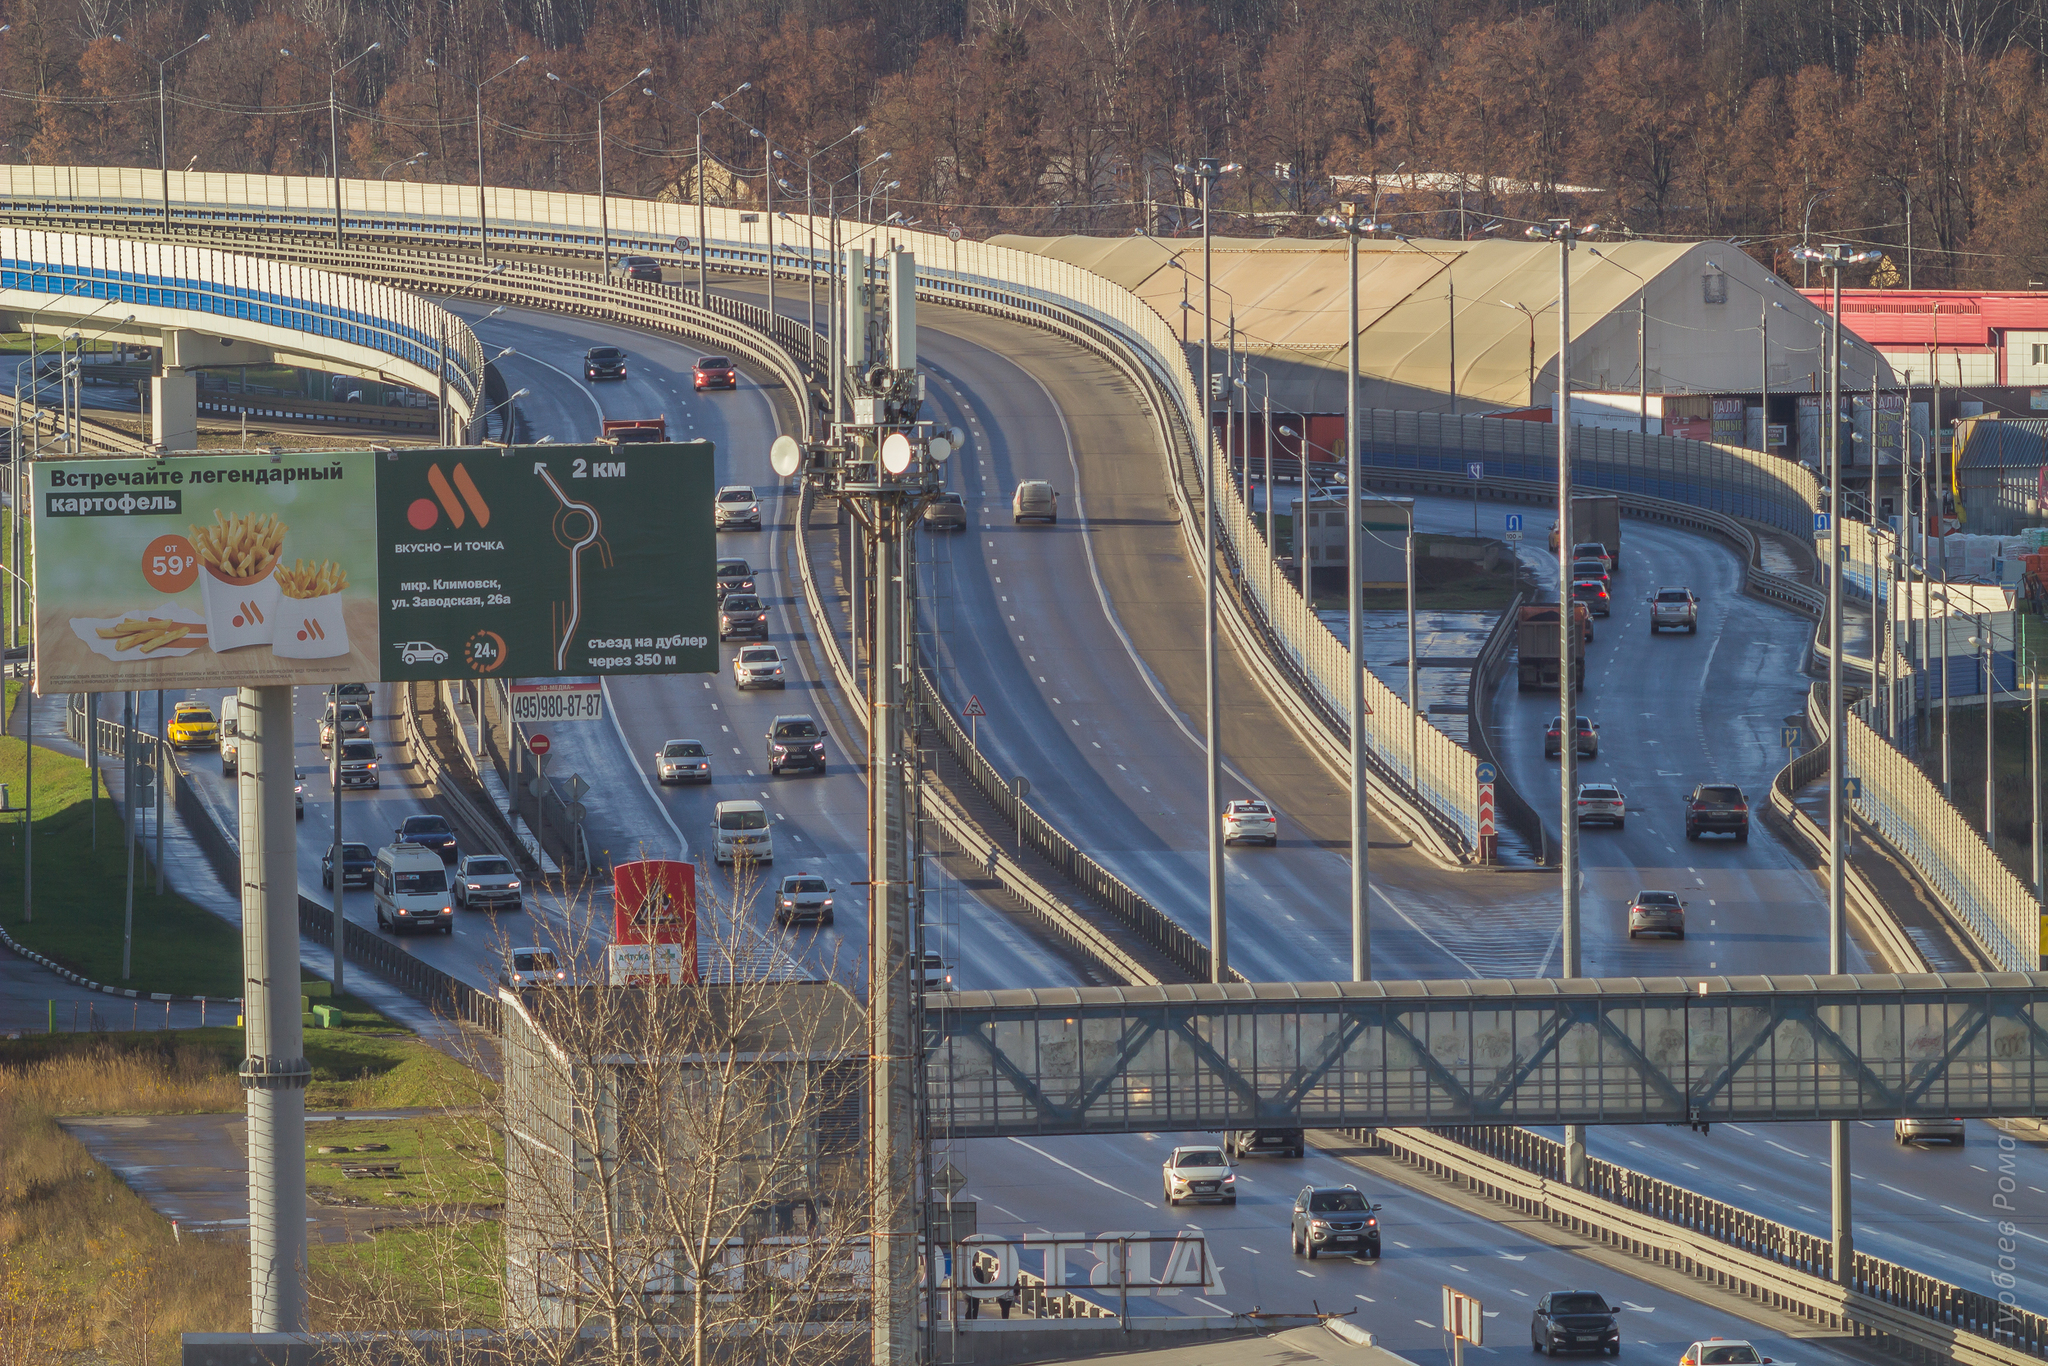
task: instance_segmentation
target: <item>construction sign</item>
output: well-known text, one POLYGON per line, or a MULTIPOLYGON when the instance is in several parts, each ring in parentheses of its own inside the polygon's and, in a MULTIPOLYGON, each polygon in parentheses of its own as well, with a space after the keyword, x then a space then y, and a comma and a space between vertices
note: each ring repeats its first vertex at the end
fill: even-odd
POLYGON ((665 956, 674 961, 681 981, 697 981, 697 921, 695 901, 695 867, 688 862, 654 859, 619 863, 613 868, 614 946, 654 947, 672 946, 676 952, 665 956))
POLYGON ((695 442, 638 444, 627 454, 607 445, 54 459, 32 464, 38 692, 311 684, 477 677, 568 677, 713 671, 716 667, 712 445, 695 442))

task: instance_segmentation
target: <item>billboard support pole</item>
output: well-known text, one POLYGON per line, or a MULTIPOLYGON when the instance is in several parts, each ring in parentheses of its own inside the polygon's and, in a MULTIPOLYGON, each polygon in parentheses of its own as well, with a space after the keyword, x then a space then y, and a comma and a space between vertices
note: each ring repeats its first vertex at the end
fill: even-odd
POLYGON ((304 1097, 311 1070, 304 1055, 299 982, 292 691, 291 687, 240 688, 238 707, 238 770, 246 1044, 239 1077, 246 1092, 250 1222, 251 1328, 258 1333, 296 1333, 304 1328, 303 1282, 306 1248, 305 1220, 304 1097))
POLYGON ((330 849, 332 904, 332 958, 331 983, 336 1005, 344 992, 345 966, 344 862, 342 847, 341 773, 340 754, 341 746, 339 684, 329 689, 334 725, 330 748, 330 791, 332 806, 332 838, 330 849))

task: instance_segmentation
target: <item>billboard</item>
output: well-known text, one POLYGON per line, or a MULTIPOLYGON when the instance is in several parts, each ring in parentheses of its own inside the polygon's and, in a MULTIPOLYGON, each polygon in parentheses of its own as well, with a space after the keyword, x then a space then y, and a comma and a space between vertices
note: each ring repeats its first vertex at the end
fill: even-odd
POLYGON ((674 946, 680 955, 680 968, 687 982, 698 981, 695 867, 679 860, 647 859, 616 864, 613 869, 613 948, 674 946))
POLYGON ((625 456, 610 446, 434 449, 42 460, 31 464, 39 692, 338 683, 352 681, 708 672, 716 668, 712 445, 694 442, 638 445, 625 456))

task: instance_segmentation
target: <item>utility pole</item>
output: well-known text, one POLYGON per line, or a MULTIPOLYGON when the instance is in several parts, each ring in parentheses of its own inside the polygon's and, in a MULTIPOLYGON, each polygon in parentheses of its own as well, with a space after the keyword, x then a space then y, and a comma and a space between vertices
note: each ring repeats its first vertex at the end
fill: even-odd
POLYGON ((238 707, 238 772, 246 1042, 240 1078, 247 1095, 252 1330, 261 1333, 303 1332, 306 1219, 304 1095, 310 1076, 298 1006, 299 971, 291 687, 240 688, 238 707))
MULTIPOLYGON (((1827 569, 1829 806, 1828 894, 1829 900, 1829 974, 1838 976, 1846 971, 1846 919, 1845 870, 1848 813, 1845 798, 1847 774, 1843 669, 1846 647, 1843 631, 1842 592, 1843 558, 1841 428, 1841 270, 1877 259, 1877 252, 1856 252, 1841 244, 1827 244, 1817 250, 1803 247, 1793 254, 1804 263, 1820 263, 1831 277, 1831 315, 1826 362, 1829 558, 1827 569)), ((1830 1125, 1833 1270, 1837 1283, 1849 1283, 1854 1262, 1849 1135, 1846 1123, 1834 1120, 1830 1125)))
MULTIPOLYGON (((1560 764, 1560 870, 1562 889, 1561 976, 1568 979, 1581 975, 1581 941, 1576 794, 1576 712, 1578 671, 1571 666, 1581 629, 1576 617, 1571 578, 1572 508, 1570 381, 1569 353, 1570 341, 1569 269, 1579 232, 1568 219, 1552 219, 1547 227, 1529 227, 1526 235, 1555 241, 1559 247, 1559 339, 1555 418, 1557 446, 1559 654, 1560 764)), ((1570 1185, 1583 1186, 1587 1179, 1585 1125, 1566 1125, 1565 1130, 1565 1178, 1570 1185)))
MULTIPOLYGON (((1318 222, 1343 234, 1347 244, 1348 286, 1348 325, 1345 470, 1347 482, 1345 500, 1347 563, 1347 718, 1349 726, 1350 824, 1351 851, 1350 902, 1352 934, 1352 981, 1366 981, 1371 977, 1367 810, 1368 775, 1364 717, 1362 623, 1360 568, 1363 553, 1360 451, 1358 261, 1358 240, 1378 229, 1375 221, 1360 218, 1360 204, 1349 200, 1318 222)), ((1302 565, 1304 603, 1312 606, 1305 534, 1301 531, 1306 505, 1308 444, 1304 430, 1301 453, 1304 497, 1297 505, 1295 541, 1297 557, 1302 565)))
POLYGON ((1204 298, 1201 379, 1201 431, 1196 439, 1203 470, 1205 742, 1206 758, 1207 854, 1210 921, 1211 982, 1228 981, 1228 947, 1221 826, 1220 699, 1217 628, 1216 500, 1217 488, 1215 443, 1210 415, 1212 406, 1213 296, 1212 238, 1210 206, 1215 182, 1226 170, 1218 158, 1200 158, 1197 163, 1201 199, 1204 298))
POLYGON ((828 438, 808 445, 780 441, 770 458, 779 476, 802 475, 813 488, 835 496, 861 524, 867 535, 869 832, 870 1173, 873 1280, 871 1359, 875 1366, 909 1366, 918 1359, 916 1165, 918 1040, 914 1027, 918 1006, 912 968, 916 948, 914 826, 910 808, 911 772, 916 759, 909 745, 915 650, 909 606, 915 571, 911 542, 922 508, 942 487, 940 467, 964 437, 919 421, 923 390, 916 368, 915 262, 910 251, 889 252, 882 298, 870 284, 866 251, 849 248, 842 339, 832 359, 852 396, 851 421, 832 420, 828 438))
POLYGON ((337 999, 343 994, 345 971, 344 865, 342 845, 341 764, 342 741, 338 684, 330 688, 330 704, 334 721, 330 750, 330 790, 332 805, 332 837, 330 854, 332 903, 332 990, 337 999))

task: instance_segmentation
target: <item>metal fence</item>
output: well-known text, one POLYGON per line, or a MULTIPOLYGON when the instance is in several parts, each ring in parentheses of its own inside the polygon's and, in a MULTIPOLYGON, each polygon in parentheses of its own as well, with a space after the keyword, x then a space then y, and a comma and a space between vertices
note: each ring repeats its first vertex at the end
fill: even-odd
MULTIPOLYGON (((1593 1233, 1608 1242, 1631 1242, 1626 1226, 1587 1216, 1584 1200, 1643 1216, 1820 1283, 1834 1281, 1833 1247, 1829 1237, 1808 1233, 1668 1182, 1592 1157, 1585 1186, 1570 1189, 1570 1203, 1553 1203, 1551 1191, 1565 1182, 1564 1144, 1512 1125, 1469 1127, 1364 1131, 1358 1135, 1384 1141, 1402 1160, 1486 1187, 1486 1194, 1531 1213, 1593 1233), (1457 1149, 1485 1156, 1537 1179, 1534 1184, 1488 1180, 1483 1169, 1458 1160, 1457 1149)), ((1811 1318, 1838 1317, 1844 1327, 1866 1332, 1874 1327, 1912 1343, 1919 1334, 1900 1333, 1904 1315, 1982 1339, 1954 1353, 1954 1360, 2010 1360, 2048 1356, 2048 1316, 1863 1253, 1856 1253, 1847 1286, 1824 1291, 1845 1301, 1837 1315, 1829 1315, 1817 1294, 1795 1297, 1739 1270, 1665 1247, 1647 1249, 1657 1260, 1693 1274, 1731 1280, 1739 1288, 1792 1301, 1783 1305, 1811 1318)))

